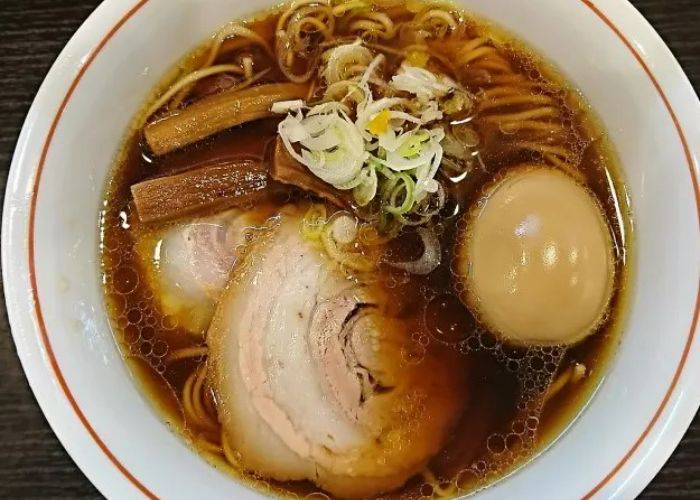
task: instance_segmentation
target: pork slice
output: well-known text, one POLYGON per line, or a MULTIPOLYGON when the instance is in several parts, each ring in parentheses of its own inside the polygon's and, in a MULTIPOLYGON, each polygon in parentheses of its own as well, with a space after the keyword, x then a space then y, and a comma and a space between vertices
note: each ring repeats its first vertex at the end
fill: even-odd
POLYGON ((135 247, 146 270, 146 276, 162 311, 171 321, 195 333, 201 334, 206 331, 214 311, 216 301, 226 285, 240 249, 248 235, 252 235, 255 229, 263 224, 264 218, 257 213, 234 209, 213 215, 182 221, 157 229, 146 227, 136 228, 137 241, 135 247))
POLYGON ((411 340, 404 324, 386 313, 386 296, 379 290, 346 279, 322 251, 303 238, 300 231, 301 211, 286 208, 265 231, 246 247, 219 302, 207 336, 211 382, 216 391, 221 422, 230 445, 239 453, 244 467, 266 477, 281 480, 308 479, 335 495, 346 497, 369 496, 400 487, 441 448, 462 407, 461 374, 449 371, 450 364, 429 355, 419 364, 407 363, 404 354, 411 340))

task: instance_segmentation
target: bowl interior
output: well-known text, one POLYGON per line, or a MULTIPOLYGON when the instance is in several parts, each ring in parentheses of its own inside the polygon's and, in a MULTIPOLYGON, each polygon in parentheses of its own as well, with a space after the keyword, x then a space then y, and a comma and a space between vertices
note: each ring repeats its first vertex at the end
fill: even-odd
MULTIPOLYGON (((32 310, 19 297, 28 290, 27 273, 8 278, 8 301, 18 346, 30 379, 58 368, 85 420, 125 470, 157 496, 215 498, 257 496, 207 464, 164 424, 130 376, 116 348, 104 310, 100 285, 98 217, 105 183, 129 122, 160 77, 182 56, 228 20, 246 16, 272 2, 213 0, 148 0, 140 3, 107 39, 103 37, 129 9, 125 2, 107 1, 71 43, 38 97, 16 156, 12 202, 20 206, 18 225, 7 224, 19 243, 28 216, 33 174, 41 157, 44 138, 74 77, 80 77, 55 126, 38 183, 33 250, 38 300, 51 350, 37 340, 41 327, 32 310), (101 47, 94 57, 89 56, 93 47, 101 47)), ((619 155, 634 211, 636 256, 629 318, 618 354, 596 396, 576 422, 548 451, 516 474, 483 493, 485 497, 523 496, 536 491, 543 498, 565 491, 573 497, 585 495, 610 473, 637 441, 658 412, 683 358, 694 313, 698 281, 698 219, 694 188, 684 148, 674 121, 654 82, 620 37, 586 2, 475 0, 459 2, 467 9, 494 20, 539 50, 576 84, 602 120, 619 155)), ((136 494, 134 486, 116 486, 124 472, 104 472, 115 464, 91 448, 79 421, 58 394, 62 383, 40 390, 32 380, 38 399, 49 398, 56 403, 43 403, 56 430, 83 468, 92 456, 96 465, 89 477, 106 493, 136 494)), ((659 51, 645 53, 654 69, 672 82, 677 66, 653 34, 636 16, 623 26, 638 45, 659 51)), ((602 486, 611 494, 644 486, 644 480, 627 484, 635 464, 650 456, 666 430, 656 428, 635 452, 638 456, 602 486)), ((675 390, 657 417, 665 420, 683 395, 675 390)), ((698 108, 679 89, 668 86, 669 100, 698 108)), ((4 253, 6 259, 27 260, 23 243, 4 253)), ((609 8, 611 17, 635 16, 629 6, 609 8)), ((676 382, 683 385, 689 375, 684 371, 676 382)), ((20 268, 31 271, 26 262, 20 268)))

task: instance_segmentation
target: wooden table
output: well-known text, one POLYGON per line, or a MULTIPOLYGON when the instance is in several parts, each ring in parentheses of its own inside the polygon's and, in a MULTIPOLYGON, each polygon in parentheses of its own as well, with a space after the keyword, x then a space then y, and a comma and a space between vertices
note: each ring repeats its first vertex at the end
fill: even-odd
MULTIPOLYGON (((0 498, 94 498, 100 495, 73 463, 54 436, 31 393, 19 363, 10 333, 3 298, 0 321, 0 498)), ((50 66, 64 45, 83 21, 101 1, 97 0, 0 0, 0 192, 3 196, 12 154, 24 117, 39 86, 50 66)), ((700 0, 632 0, 670 46, 697 89, 700 84, 700 0)), ((644 497, 667 497, 700 498, 700 421, 697 417, 673 456, 644 493, 644 497)))

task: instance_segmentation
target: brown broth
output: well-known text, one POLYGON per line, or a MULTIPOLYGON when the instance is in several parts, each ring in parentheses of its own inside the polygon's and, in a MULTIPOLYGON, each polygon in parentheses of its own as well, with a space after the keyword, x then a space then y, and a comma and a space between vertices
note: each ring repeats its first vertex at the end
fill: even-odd
MULTIPOLYGON (((487 486, 523 464, 558 437, 586 403, 600 383, 618 340, 624 314, 628 276, 630 212, 613 150, 588 106, 553 68, 505 33, 465 15, 461 22, 466 28, 464 39, 485 33, 498 41, 498 52, 516 71, 541 84, 541 93, 556 99, 566 126, 566 143, 575 154, 577 168, 605 210, 617 248, 617 287, 608 319, 600 330, 575 347, 520 350, 504 346, 480 327, 455 294, 450 266, 459 218, 480 197, 482 187, 510 166, 542 160, 541 155, 513 148, 511 139, 477 115, 473 122, 483 140, 479 152, 486 169, 474 168, 465 180, 450 187, 451 201, 437 222, 444 254, 440 267, 426 278, 388 273, 381 285, 392 289, 399 315, 403 314, 412 326, 417 343, 431 349, 451 349, 458 352, 471 381, 463 389, 468 405, 445 448, 430 462, 430 469, 440 481, 458 481, 462 493, 487 486), (540 395, 553 380, 575 363, 583 363, 589 371, 581 382, 566 385, 542 407, 540 395)), ((202 345, 202 339, 168 321, 150 287, 146 265, 134 249, 135 235, 140 229, 131 201, 130 186, 143 179, 200 165, 213 160, 240 156, 268 159, 270 145, 276 135, 276 118, 239 126, 207 140, 159 158, 150 156, 138 129, 129 135, 108 186, 101 220, 102 256, 106 299, 116 339, 131 369, 168 422, 196 447, 201 429, 185 421, 179 396, 186 380, 203 360, 190 360, 165 366, 165 355, 179 348, 202 345)), ((265 482, 227 465, 224 459, 199 447, 199 451, 214 465, 277 494, 315 492, 316 488, 308 482, 282 484, 265 482)), ((263 213, 307 197, 294 189, 277 186, 276 195, 267 206, 253 208, 263 213)), ((434 485, 415 477, 400 491, 387 496, 407 498, 436 493, 434 485)), ((271 41, 278 13, 269 13, 248 25, 271 41)), ((419 240, 408 231, 395 255, 407 258, 420 252, 419 240)), ((478 96, 483 89, 467 77, 451 74, 478 96)), ((180 72, 191 69, 202 52, 201 48, 183 61, 180 72)), ((398 21, 413 15, 398 8, 391 16, 398 21)), ((449 58, 451 47, 436 45, 435 50, 449 58)), ((398 65, 396 57, 389 56, 389 67, 398 65)), ((283 78, 274 72, 269 79, 279 81, 283 78)), ((200 84, 197 91, 208 92, 206 84, 200 84)), ((394 40, 387 44, 395 49, 401 45, 394 40)), ((218 62, 230 62, 225 54, 218 62)))

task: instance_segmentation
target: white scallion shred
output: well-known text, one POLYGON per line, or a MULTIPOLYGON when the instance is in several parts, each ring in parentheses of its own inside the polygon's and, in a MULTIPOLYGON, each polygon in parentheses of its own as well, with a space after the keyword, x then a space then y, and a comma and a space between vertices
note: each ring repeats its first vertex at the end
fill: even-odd
POLYGON ((414 94, 421 102, 428 102, 437 98, 444 97, 451 91, 457 88, 457 84, 449 78, 443 75, 438 76, 426 69, 412 66, 404 62, 391 80, 390 84, 394 89, 414 94))

